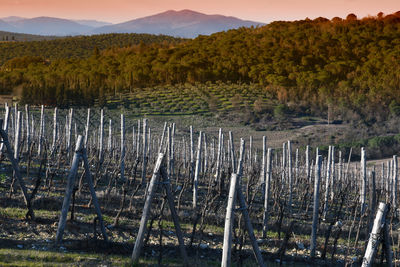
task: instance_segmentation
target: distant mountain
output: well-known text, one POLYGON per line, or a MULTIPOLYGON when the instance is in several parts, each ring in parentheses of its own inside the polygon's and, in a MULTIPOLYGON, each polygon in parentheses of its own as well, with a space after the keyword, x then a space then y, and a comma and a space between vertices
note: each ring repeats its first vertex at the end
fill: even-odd
POLYGON ((2 20, 8 23, 13 23, 20 20, 27 19, 22 17, 16 16, 8 16, 10 17, 0 18, 0 20, 2 20))
POLYGON ((98 28, 96 27, 101 27, 105 26, 112 25, 112 23, 102 21, 92 20, 72 20, 75 22, 79 23, 79 24, 88 26, 98 28))
POLYGON ((171 10, 154 15, 141 18, 118 24, 101 27, 93 30, 92 33, 139 33, 162 34, 190 38, 200 35, 208 35, 217 32, 242 27, 247 27, 259 25, 264 25, 263 23, 251 21, 247 21, 236 18, 219 15, 209 15, 189 10, 184 10, 178 11, 171 10))
MULTIPOLYGON (((55 35, 59 36, 72 35, 77 35, 87 33, 95 28, 89 26, 80 24, 76 22, 70 20, 57 18, 47 17, 37 17, 35 18, 18 20, 12 23, 13 27, 17 28, 16 32, 33 34, 38 35, 55 35)), ((4 30, 1 27, 0 30, 4 30)))
POLYGON ((78 35, 85 35, 111 33, 137 33, 160 34, 180 37, 191 38, 196 37, 201 34, 206 35, 221 31, 243 27, 247 27, 259 25, 264 25, 263 23, 243 20, 237 18, 220 15, 209 15, 189 10, 184 10, 178 11, 170 10, 162 13, 133 20, 118 24, 112 24, 107 22, 92 20, 72 20, 50 17, 25 18, 16 16, 12 16, 0 19, 0 31, 23 33, 37 35, 69 36, 78 35))
POLYGON ((8 23, 2 20, 0 20, 0 30, 3 31, 12 32, 17 31, 17 28, 16 28, 8 23))

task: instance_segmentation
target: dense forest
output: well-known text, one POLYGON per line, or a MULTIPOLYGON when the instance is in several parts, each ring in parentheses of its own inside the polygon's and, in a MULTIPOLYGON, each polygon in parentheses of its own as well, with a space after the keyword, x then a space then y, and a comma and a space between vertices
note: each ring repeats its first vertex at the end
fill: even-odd
POLYGON ((26 41, 36 41, 51 40, 63 38, 64 37, 56 36, 52 36, 34 35, 30 34, 18 33, 4 31, 0 31, 0 42, 7 42, 26 41))
MULTIPOLYGON (((103 34, 99 35, 72 37, 61 38, 48 36, 48 40, 37 41, 34 39, 28 42, 0 42, 0 64, 3 64, 11 59, 27 57, 40 57, 46 61, 59 59, 84 58, 92 55, 95 49, 103 50, 107 48, 115 48, 124 47, 141 44, 162 43, 162 42, 175 43, 183 41, 183 39, 162 35, 138 34, 103 34)), ((7 37, 9 41, 14 37, 16 41, 20 40, 25 37, 30 36, 37 38, 47 38, 43 36, 39 36, 23 34, 19 34, 0 32, 0 37, 7 37)))
MULTIPOLYGON (((400 110, 400 11, 390 15, 379 14, 375 17, 368 17, 361 19, 352 14, 343 19, 336 17, 330 20, 323 18, 290 22, 278 21, 262 27, 244 28, 217 33, 210 36, 201 36, 192 40, 178 40, 164 36, 140 38, 140 43, 127 40, 129 35, 105 35, 40 42, 1 44, 0 57, 4 63, 0 72, 0 88, 3 93, 8 92, 17 86, 23 89, 22 101, 35 104, 60 105, 70 104, 83 105, 93 105, 96 99, 122 92, 130 92, 139 88, 177 84, 215 82, 250 84, 257 84, 263 88, 262 93, 283 104, 310 106, 323 109, 332 105, 352 110, 360 114, 369 114, 375 116, 386 113, 389 106, 394 113, 400 110), (110 45, 115 46, 110 49, 102 49, 110 45)), ((212 92, 202 92, 212 98, 212 92)))

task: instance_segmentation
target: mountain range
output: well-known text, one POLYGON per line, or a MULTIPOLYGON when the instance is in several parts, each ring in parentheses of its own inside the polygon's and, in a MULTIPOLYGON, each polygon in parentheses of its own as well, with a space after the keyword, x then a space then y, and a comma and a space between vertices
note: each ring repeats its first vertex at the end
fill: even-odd
POLYGON ((261 25, 265 25, 259 22, 243 20, 234 17, 219 15, 208 15, 190 10, 184 10, 178 11, 170 10, 165 12, 116 24, 112 24, 107 22, 92 20, 73 20, 50 17, 45 17, 27 18, 12 16, 4 18, 0 18, 0 31, 44 35, 68 36, 113 33, 138 33, 161 34, 187 38, 193 38, 199 35, 208 35, 217 32, 242 27, 247 27, 261 25))

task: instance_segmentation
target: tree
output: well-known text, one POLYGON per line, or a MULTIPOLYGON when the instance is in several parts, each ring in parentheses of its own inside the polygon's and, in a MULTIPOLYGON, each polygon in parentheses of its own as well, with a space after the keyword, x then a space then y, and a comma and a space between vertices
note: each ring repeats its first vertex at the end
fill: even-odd
POLYGON ((333 17, 331 20, 332 22, 337 23, 343 21, 343 19, 339 17, 333 17))
POLYGON ((346 20, 349 21, 356 21, 357 20, 357 16, 353 13, 351 13, 347 15, 346 20))
POLYGON ((265 112, 267 107, 266 106, 265 102, 261 99, 260 98, 256 100, 255 99, 254 106, 254 111, 257 113, 261 113, 265 112))
POLYGON ((235 96, 230 99, 230 103, 231 102, 234 109, 239 109, 243 101, 242 97, 238 94, 235 95, 235 96))

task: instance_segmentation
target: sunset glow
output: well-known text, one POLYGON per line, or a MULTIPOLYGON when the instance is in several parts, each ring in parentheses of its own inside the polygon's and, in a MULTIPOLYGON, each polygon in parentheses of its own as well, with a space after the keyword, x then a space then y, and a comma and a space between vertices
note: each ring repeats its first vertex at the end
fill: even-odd
POLYGON ((189 9, 208 14, 220 14, 263 22, 269 22, 277 20, 292 20, 303 19, 307 17, 312 18, 322 16, 327 18, 331 18, 335 16, 344 17, 350 13, 354 13, 361 18, 369 15, 374 16, 381 11, 385 13, 392 13, 400 10, 400 8, 398 0, 384 0, 380 1, 370 0, 306 0, 302 1, 294 0, 250 0, 246 1, 230 0, 219 0, 221 1, 209 0, 198 1, 190 0, 166 0, 162 1, 152 0, 143 1, 135 0, 71 0, 67 1, 63 0, 0 0, 0 17, 13 16, 31 17, 44 16, 59 17, 73 19, 93 19, 107 21, 115 23, 129 20, 158 13, 172 9, 176 10, 189 9))

